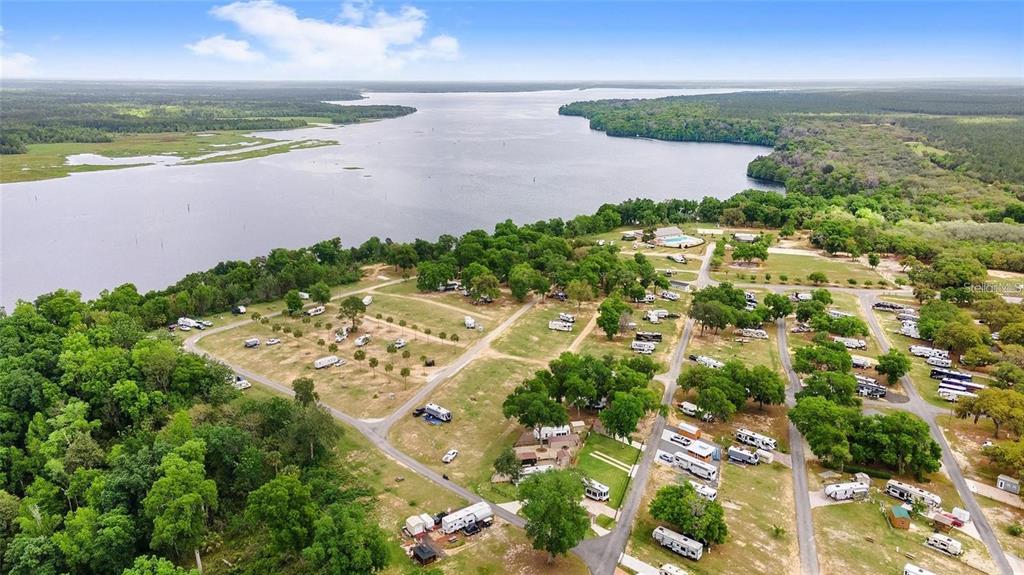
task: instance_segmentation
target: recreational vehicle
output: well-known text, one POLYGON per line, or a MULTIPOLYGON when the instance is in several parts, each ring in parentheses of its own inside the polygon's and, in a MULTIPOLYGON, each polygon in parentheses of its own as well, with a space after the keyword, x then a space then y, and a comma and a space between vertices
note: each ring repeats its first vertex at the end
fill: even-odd
POLYGON ((246 306, 242 305, 238 305, 233 308, 232 312, 236 315, 240 315, 245 314, 247 310, 246 306))
POLYGON ((717 497, 717 489, 689 479, 689 482, 698 495, 709 501, 715 501, 717 497))
POLYGON ((762 449, 767 450, 773 450, 777 449, 777 443, 775 439, 769 437, 744 428, 740 428, 735 433, 735 438, 742 443, 762 449))
POLYGON ((857 381, 857 391, 859 395, 876 399, 885 397, 887 393, 887 389, 885 386, 875 383, 857 381))
POLYGON ((903 575, 937 575, 933 572, 929 571, 914 564, 906 563, 903 569, 903 575))
POLYGON ((562 426, 543 426, 539 428, 534 428, 533 433, 534 438, 542 441, 546 441, 555 437, 564 437, 570 435, 572 431, 571 426, 567 425, 562 426))
POLYGON ((890 302, 884 301, 880 301, 875 303, 872 307, 879 310, 886 311, 894 312, 902 310, 907 309, 906 305, 890 302))
POLYGON ((316 369, 320 369, 334 365, 339 362, 339 358, 335 355, 331 355, 315 360, 313 365, 316 369))
POLYGON ((674 465, 685 471, 686 471, 699 478, 710 481, 716 481, 718 470, 714 465, 702 461, 683 452, 675 452, 673 459, 674 465))
POLYGON ((634 339, 646 342, 661 342, 663 337, 662 333, 654 332, 649 332, 639 331, 635 333, 634 339))
POLYGON ((326 310, 325 306, 317 306, 312 308, 311 308, 305 312, 306 315, 311 317, 316 316, 323 314, 326 310))
POLYGON ((872 365, 870 359, 864 357, 856 356, 851 356, 853 368, 860 369, 867 369, 872 365))
POLYGON ((179 317, 177 321, 178 325, 183 327, 196 328, 202 327, 201 323, 197 321, 187 317, 179 317))
POLYGON ((911 485, 906 484, 895 480, 889 480, 886 485, 885 490, 886 494, 896 498, 905 502, 921 501, 931 508, 940 508, 942 500, 939 496, 911 485))
POLYGON ((672 564, 663 564, 658 571, 658 575, 688 575, 686 571, 679 567, 672 564))
POLYGON ((835 336, 832 338, 834 342, 840 343, 848 349, 859 349, 861 350, 866 349, 867 345, 865 341, 861 339, 854 338, 850 338, 835 336))
POLYGON ((690 538, 661 526, 655 528, 652 535, 656 542, 665 547, 678 554, 696 561, 702 557, 703 551, 703 544, 690 538))
POLYGON ((356 339, 354 343, 356 347, 362 347, 367 345, 371 340, 371 335, 365 334, 356 339))
POLYGON ((631 349, 636 352, 641 354, 648 355, 653 353, 656 349, 656 344, 653 342, 635 340, 631 342, 631 349))
POLYGON ((765 339, 765 340, 769 338, 768 333, 762 329, 743 328, 736 330, 737 334, 743 337, 751 338, 756 339, 765 339))
POLYGON ((259 338, 249 338, 244 341, 244 347, 249 348, 254 348, 259 346, 260 342, 259 338))
POLYGON ((634 303, 641 303, 648 304, 653 303, 657 300, 653 294, 646 294, 642 297, 634 298, 634 303))
POLYGON ((927 546, 952 556, 960 556, 963 552, 962 543, 948 536, 938 533, 934 533, 929 535, 925 543, 927 546))
POLYGON ((925 346, 911 345, 909 348, 909 352, 913 355, 919 357, 937 357, 948 358, 949 355, 948 351, 925 346))
POLYGON ((310 299, 310 294, 306 292, 298 291, 300 292, 297 292, 300 299, 306 300, 310 299))
POLYGON ((770 464, 774 462, 774 452, 761 449, 756 449, 755 453, 761 463, 770 464))
POLYGON ((575 315, 567 313, 561 312, 559 314, 559 320, 564 322, 573 323, 576 321, 575 315))
POLYGON ((518 485, 520 483, 528 477, 535 474, 544 473, 553 470, 554 466, 550 464, 540 464, 542 465, 525 466, 521 468, 519 479, 514 483, 518 485))
POLYGON ((452 419, 452 415, 450 411, 434 403, 427 403, 424 407, 424 413, 434 418, 444 422, 450 422, 452 419))
POLYGON ((477 324, 476 323, 475 319, 469 316, 465 316, 464 319, 464 324, 467 329, 475 329, 477 324))
POLYGON ((723 368, 725 364, 722 362, 706 356, 698 355, 700 356, 690 356, 690 359, 701 365, 714 369, 719 369, 723 368))
POLYGON ((657 324, 661 322, 661 319, 654 310, 649 310, 645 312, 644 317, 645 320, 651 322, 649 323, 657 324))
POLYGON ((936 367, 944 368, 948 368, 952 367, 952 362, 949 358, 935 357, 927 357, 925 361, 928 365, 936 367))
POLYGON ((488 503, 482 501, 444 516, 441 522, 441 531, 446 534, 451 534, 470 525, 475 525, 493 517, 493 511, 488 503))
POLYGON ((826 312, 828 316, 834 319, 839 319, 844 318, 853 317, 853 314, 834 309, 828 309, 826 312))
POLYGON ((693 417, 697 417, 699 413, 698 407, 694 404, 689 402, 684 401, 678 404, 678 408, 686 415, 693 417))
POLYGON ((363 305, 367 307, 373 303, 373 297, 369 295, 366 295, 362 300, 363 305))
POLYGON ((944 368, 934 367, 929 374, 932 379, 948 379, 971 382, 973 378, 972 374, 944 368))
POLYGON ((588 478, 583 478, 583 481, 585 489, 585 496, 590 499, 597 501, 607 501, 610 497, 610 490, 608 486, 588 478))
POLYGON ((865 376, 858 374, 854 374, 854 378, 858 384, 877 385, 878 383, 877 379, 871 377, 865 376))
POLYGON ((573 324, 568 322, 556 320, 551 320, 548 324, 548 328, 555 331, 570 332, 573 330, 573 324))
POLYGON ((836 501, 843 501, 864 498, 869 492, 869 485, 858 481, 853 482, 839 483, 828 485, 824 489, 825 495, 836 501))
POLYGON ((671 301, 675 301, 679 300, 680 296, 679 294, 668 290, 664 290, 660 294, 662 298, 671 301))
POLYGON ((730 446, 727 451, 729 459, 735 462, 752 465, 756 465, 760 462, 758 456, 754 453, 745 449, 739 448, 734 446, 730 446))

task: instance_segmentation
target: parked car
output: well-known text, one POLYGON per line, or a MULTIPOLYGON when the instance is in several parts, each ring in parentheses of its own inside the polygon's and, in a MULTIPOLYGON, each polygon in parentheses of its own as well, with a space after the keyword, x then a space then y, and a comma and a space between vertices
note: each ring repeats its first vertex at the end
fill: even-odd
POLYGON ((271 346, 279 344, 281 340, 277 338, 269 338, 265 343, 266 346, 271 346))
POLYGON ((422 407, 417 407, 419 408, 415 408, 412 412, 412 416, 414 417, 418 417, 422 416, 425 412, 425 409, 422 407))
POLYGON ((199 323, 206 327, 212 327, 214 323, 208 320, 200 320, 199 323))
POLYGON ((458 450, 452 449, 447 452, 442 458, 442 462, 446 464, 451 463, 458 455, 458 450))
POLYGON ((235 389, 240 390, 245 390, 251 388, 251 383, 243 377, 236 375, 233 380, 232 385, 235 389))
POLYGON ((401 349, 405 347, 406 347, 407 343, 404 339, 400 338, 394 342, 394 345, 395 349, 401 349))
POLYGON ((355 347, 362 347, 368 344, 371 339, 370 335, 366 334, 359 337, 355 340, 355 347))

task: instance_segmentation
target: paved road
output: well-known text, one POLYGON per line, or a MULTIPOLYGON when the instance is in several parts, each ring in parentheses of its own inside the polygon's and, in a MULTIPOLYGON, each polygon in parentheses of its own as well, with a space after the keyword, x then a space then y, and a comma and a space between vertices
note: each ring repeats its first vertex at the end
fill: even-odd
MULTIPOLYGON (((792 422, 788 422, 788 430, 793 479, 793 484, 801 570, 802 575, 816 575, 820 572, 815 542, 807 476, 803 438, 792 422)), ((800 388, 800 379, 792 368, 788 345, 788 337, 785 318, 777 320, 777 342, 780 360, 789 381, 786 396, 787 405, 791 407, 795 405, 795 394, 800 388)))
MULTIPOLYGON (((659 415, 655 421, 637 469, 619 513, 615 527, 610 534, 600 537, 586 540, 577 547, 577 552, 586 562, 594 575, 613 575, 624 553, 635 518, 639 509, 662 434, 666 424, 666 419, 659 415)), ((668 372, 657 378, 665 387, 662 402, 671 408, 676 387, 676 383, 694 327, 693 319, 687 319, 684 325, 682 336, 671 358, 668 372)), ((698 288, 708 284, 708 270, 715 243, 709 243, 696 283, 698 288)))
MULTIPOLYGON (((935 418, 942 410, 928 403, 921 397, 909 376, 903 376, 900 381, 910 399, 907 403, 892 406, 913 413, 925 421, 928 425, 934 438, 942 449, 942 466, 951 479, 968 511, 977 530, 997 567, 1003 575, 1012 575, 1014 572, 991 527, 976 500, 935 418)), ((872 307, 877 299, 876 294, 868 292, 860 294, 860 304, 864 315, 867 319, 870 328, 883 353, 889 351, 891 346, 888 338, 877 320, 872 307)))

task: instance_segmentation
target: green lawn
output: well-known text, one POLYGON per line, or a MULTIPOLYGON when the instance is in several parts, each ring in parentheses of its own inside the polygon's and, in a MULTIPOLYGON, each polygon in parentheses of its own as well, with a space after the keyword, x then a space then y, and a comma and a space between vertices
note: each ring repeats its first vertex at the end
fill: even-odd
POLYGON ((780 254, 771 253, 766 261, 755 267, 749 268, 732 268, 728 257, 721 268, 711 273, 713 278, 720 281, 738 281, 737 276, 755 274, 763 280, 765 272, 772 275, 771 283, 787 283, 793 285, 811 285, 806 276, 812 272, 823 272, 831 285, 849 286, 847 280, 851 278, 857 280, 859 286, 867 279, 876 284, 884 278, 869 267, 846 258, 830 258, 807 255, 780 254), (787 275, 787 281, 782 280, 781 275, 787 275))
MULTIPOLYGON (((367 309, 367 315, 375 316, 380 313, 385 319, 391 316, 396 324, 403 319, 411 326, 416 325, 420 331, 431 330, 432 335, 438 336, 442 333, 457 334, 460 340, 458 345, 463 346, 482 337, 483 332, 467 329, 464 324, 465 313, 445 307, 436 305, 425 299, 415 299, 379 294, 374 296, 373 302, 367 309)), ((486 329, 492 329, 497 325, 484 320, 478 315, 474 317, 482 322, 486 329)))
POLYGON ((515 324, 492 343, 492 347, 501 352, 520 357, 545 360, 555 357, 567 349, 586 326, 595 313, 596 306, 589 304, 577 310, 575 304, 553 300, 548 300, 534 306, 530 311, 519 317, 515 324), (556 331, 548 328, 549 321, 558 319, 560 311, 577 316, 573 331, 569 332, 556 331))
POLYGON ((641 454, 639 450, 608 437, 591 432, 588 436, 584 446, 577 458, 577 469, 590 478, 604 484, 609 487, 611 496, 607 504, 616 509, 620 506, 629 484, 629 477, 627 472, 594 456, 595 452, 611 457, 629 466, 633 466, 641 454))

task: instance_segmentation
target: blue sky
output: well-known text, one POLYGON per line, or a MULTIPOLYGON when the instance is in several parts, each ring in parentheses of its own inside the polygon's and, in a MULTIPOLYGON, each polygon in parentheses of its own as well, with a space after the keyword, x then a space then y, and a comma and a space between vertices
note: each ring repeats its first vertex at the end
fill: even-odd
POLYGON ((1024 77, 1024 2, 715 2, 547 2, 410 0, 406 2, 326 2, 275 0, 209 1, 67 2, 4 0, 1 15, 4 77, 155 79, 474 80, 778 80, 1024 77))

